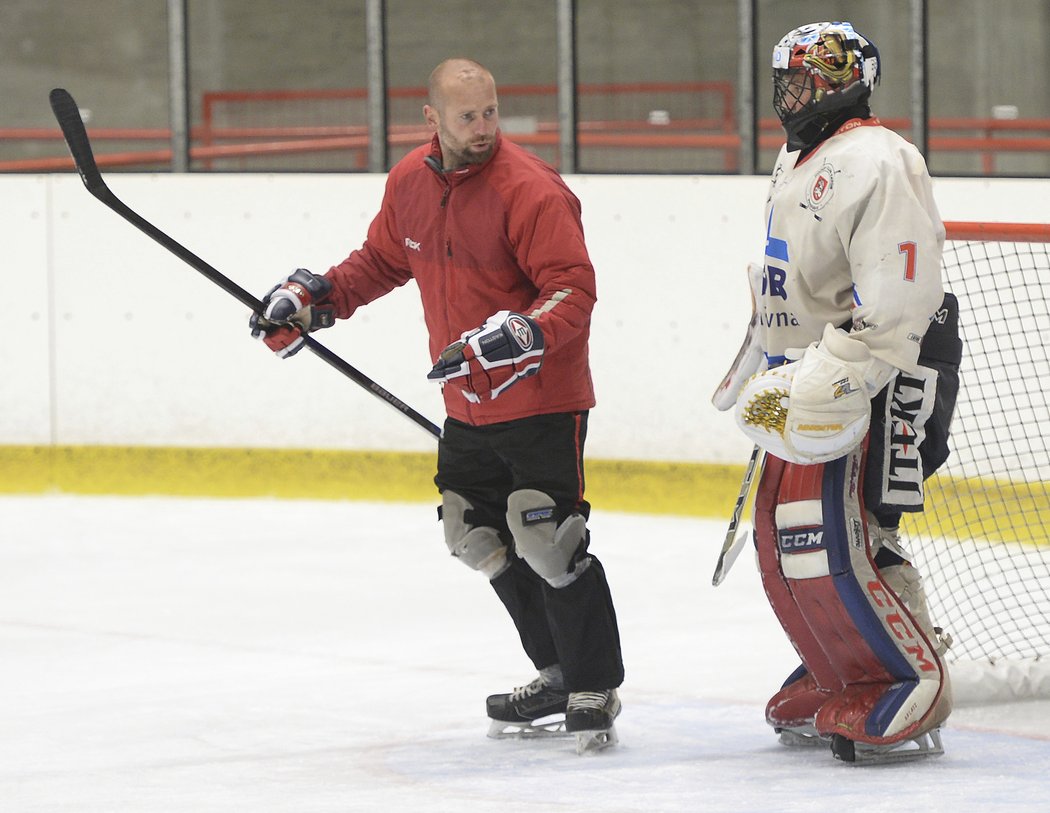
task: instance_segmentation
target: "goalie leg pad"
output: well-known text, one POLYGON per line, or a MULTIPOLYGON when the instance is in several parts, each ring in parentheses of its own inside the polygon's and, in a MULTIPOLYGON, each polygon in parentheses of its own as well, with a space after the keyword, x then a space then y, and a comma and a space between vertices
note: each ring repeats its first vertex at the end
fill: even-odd
POLYGON ((442 516, 445 540, 451 554, 469 567, 482 573, 491 581, 503 573, 508 568, 507 548, 496 529, 488 526, 473 526, 469 520, 474 509, 471 503, 456 492, 445 490, 442 495, 442 516))
POLYGON ((936 653, 941 656, 951 647, 952 637, 939 627, 934 626, 930 615, 922 580, 917 569, 909 561, 902 561, 902 563, 880 568, 879 572, 889 588, 900 598, 925 634, 936 647, 936 653))
MULTIPOLYGON (((818 687, 829 691, 841 688, 843 684, 794 598, 791 588, 781 569, 775 515, 788 463, 774 456, 768 456, 756 493, 754 515, 754 534, 759 568, 764 590, 774 612, 803 663, 818 687)), ((803 472, 808 468, 816 473, 820 467, 797 467, 803 472)), ((778 700, 775 695, 770 704, 778 700)), ((770 721, 776 727, 778 722, 770 721)))
POLYGON ((777 580, 764 572, 764 583, 778 617, 792 620, 784 627, 807 667, 812 670, 818 686, 832 688, 832 693, 815 715, 815 727, 822 736, 838 734, 859 742, 885 744, 911 738, 943 720, 948 709, 946 671, 929 636, 878 574, 869 554, 867 531, 860 495, 864 446, 844 457, 820 466, 785 465, 772 512, 775 525, 762 527, 756 518, 756 532, 765 531, 767 548, 774 548, 784 589, 771 592, 767 584, 777 580), (825 678, 825 667, 831 670, 838 685, 825 678))
POLYGON ((521 489, 511 493, 508 498, 507 522, 515 541, 516 552, 535 572, 555 588, 567 587, 590 565, 590 557, 577 557, 578 552, 586 548, 587 538, 586 520, 581 514, 572 514, 559 524, 555 501, 546 493, 532 489, 521 489))

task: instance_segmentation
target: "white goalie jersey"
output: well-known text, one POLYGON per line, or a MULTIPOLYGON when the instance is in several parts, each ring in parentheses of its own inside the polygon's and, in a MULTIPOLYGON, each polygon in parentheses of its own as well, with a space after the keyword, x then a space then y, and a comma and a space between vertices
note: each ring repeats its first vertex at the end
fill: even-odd
POLYGON ((827 324, 850 331, 850 337, 866 344, 873 357, 905 371, 913 369, 928 322, 942 301, 941 256, 945 231, 934 200, 925 161, 914 146, 873 119, 850 121, 796 166, 798 152, 780 151, 772 177, 766 209, 765 275, 756 307, 764 329, 764 349, 771 368, 820 339, 827 324))
POLYGON ((765 213, 767 226, 764 262, 760 280, 750 279, 756 304, 748 340, 752 349, 742 354, 712 399, 721 410, 735 402, 737 425, 756 443, 783 460, 809 465, 839 458, 859 442, 869 426, 871 400, 899 370, 914 373, 923 337, 944 298, 940 262, 945 232, 932 193, 932 185, 923 158, 912 145, 873 119, 852 119, 800 161, 798 151, 781 150, 771 180, 765 213))

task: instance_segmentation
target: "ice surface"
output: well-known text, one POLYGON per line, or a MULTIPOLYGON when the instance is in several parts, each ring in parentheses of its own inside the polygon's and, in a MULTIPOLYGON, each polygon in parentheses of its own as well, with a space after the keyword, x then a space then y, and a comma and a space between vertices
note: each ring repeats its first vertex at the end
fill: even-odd
POLYGON ((572 740, 496 741, 485 738, 484 697, 532 678, 505 612, 479 576, 448 557, 433 506, 336 502, 0 496, 0 808, 4 813, 124 811, 303 811, 501 811, 725 811, 729 813, 784 811, 1044 811, 1050 794, 1050 705, 1045 701, 960 708, 944 732, 945 756, 914 764, 858 768, 835 762, 827 752, 780 747, 762 719, 762 706, 797 662, 764 599, 752 561, 745 553, 720 588, 709 585, 725 523, 604 513, 592 515, 593 548, 608 572, 620 620, 627 671, 616 749, 579 758, 572 740))

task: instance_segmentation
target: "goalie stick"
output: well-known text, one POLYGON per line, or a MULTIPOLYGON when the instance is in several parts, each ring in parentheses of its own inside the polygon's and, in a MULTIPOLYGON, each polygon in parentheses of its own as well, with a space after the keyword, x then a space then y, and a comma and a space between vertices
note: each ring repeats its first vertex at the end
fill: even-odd
MULTIPOLYGON (((753 262, 748 264, 747 270, 752 312, 744 340, 729 370, 710 399, 719 411, 725 411, 733 407, 745 382, 763 365, 765 358, 761 315, 758 306, 759 293, 762 289, 765 271, 763 264, 753 262)), ((712 578, 712 586, 718 586, 722 582, 738 556, 746 540, 746 533, 736 535, 741 515, 747 500, 756 472, 760 467, 760 447, 756 444, 752 451, 712 578)))
MULTIPOLYGON (((262 314, 264 307, 262 302, 124 204, 107 186, 97 166, 86 130, 77 105, 72 96, 65 89, 55 88, 49 94, 50 104, 82 181, 90 194, 192 267, 257 314, 262 314)), ((303 334, 304 344, 317 356, 359 385, 415 423, 436 438, 442 437, 440 428, 385 389, 308 335, 303 334)))
POLYGON ((739 494, 728 527, 725 539, 718 558, 712 579, 713 586, 717 586, 722 583, 743 547, 747 537, 746 533, 737 534, 740 518, 757 471, 760 467, 759 461, 761 453, 760 447, 756 444, 753 449, 742 481, 739 494))

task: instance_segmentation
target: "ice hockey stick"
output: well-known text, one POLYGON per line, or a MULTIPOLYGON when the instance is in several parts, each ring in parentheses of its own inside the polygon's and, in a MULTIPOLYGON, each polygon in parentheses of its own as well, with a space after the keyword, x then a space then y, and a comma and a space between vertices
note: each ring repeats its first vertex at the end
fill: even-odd
POLYGON ((736 533, 740 522, 742 512, 752 485, 756 472, 760 467, 759 463, 761 450, 757 443, 753 448, 741 485, 740 490, 728 528, 724 542, 719 554, 712 580, 713 587, 720 585, 729 571, 743 547, 747 537, 743 532, 739 537, 736 533))
MULTIPOLYGON (((256 313, 261 313, 264 307, 262 302, 124 204, 108 187, 99 171, 79 109, 72 96, 65 89, 57 88, 50 92, 50 105, 61 129, 77 170, 86 188, 93 196, 256 313)), ((305 346, 320 358, 381 400, 394 408, 436 438, 442 437, 440 428, 311 337, 304 336, 305 346)))

